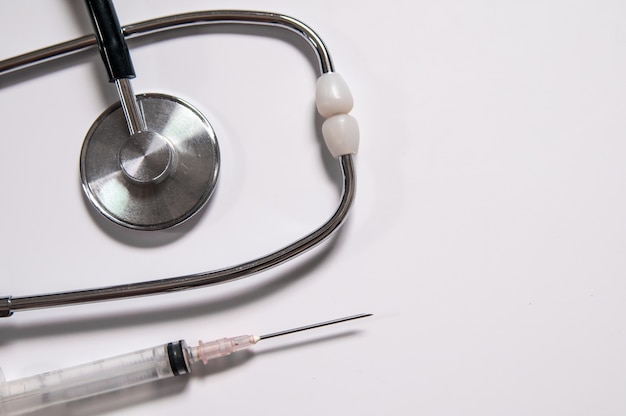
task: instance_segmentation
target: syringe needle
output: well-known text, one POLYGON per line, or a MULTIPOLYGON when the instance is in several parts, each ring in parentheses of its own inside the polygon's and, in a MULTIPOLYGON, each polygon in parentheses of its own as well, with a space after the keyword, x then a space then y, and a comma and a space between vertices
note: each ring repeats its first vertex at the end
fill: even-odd
POLYGON ((296 328, 285 330, 264 335, 262 335, 258 338, 261 340, 272 338, 294 333, 308 330, 321 327, 335 324, 348 321, 362 318, 372 316, 371 312, 366 314, 359 314, 351 316, 336 319, 313 324, 296 328))
POLYGON ((205 343, 200 340, 198 346, 190 348, 190 356, 193 362, 201 360, 206 365, 210 360, 228 355, 240 350, 247 349, 261 340, 267 339, 330 325, 370 316, 373 314, 359 314, 345 317, 281 331, 260 336, 252 335, 243 335, 235 337, 223 338, 205 343))

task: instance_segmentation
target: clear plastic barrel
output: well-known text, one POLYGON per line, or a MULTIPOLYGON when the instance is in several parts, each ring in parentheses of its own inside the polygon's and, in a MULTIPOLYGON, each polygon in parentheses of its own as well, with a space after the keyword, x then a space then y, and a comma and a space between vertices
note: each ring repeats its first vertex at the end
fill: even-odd
POLYGON ((115 357, 12 381, 6 383, 0 377, 0 415, 17 415, 44 407, 100 394, 172 376, 174 375, 171 369, 166 344, 115 357))

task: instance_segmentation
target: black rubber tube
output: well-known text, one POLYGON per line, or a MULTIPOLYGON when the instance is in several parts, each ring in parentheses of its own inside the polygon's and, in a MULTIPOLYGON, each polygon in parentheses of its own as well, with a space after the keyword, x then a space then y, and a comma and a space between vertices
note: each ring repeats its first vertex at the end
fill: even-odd
POLYGON ((135 78, 135 72, 125 39, 113 4, 111 0, 86 0, 86 2, 94 28, 101 56, 106 68, 110 82, 124 78, 135 78))

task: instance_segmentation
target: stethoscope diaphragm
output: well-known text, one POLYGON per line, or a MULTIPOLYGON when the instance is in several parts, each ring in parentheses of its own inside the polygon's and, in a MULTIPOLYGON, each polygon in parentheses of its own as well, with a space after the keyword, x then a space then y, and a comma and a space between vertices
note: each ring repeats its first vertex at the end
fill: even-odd
POLYGON ((161 94, 141 94, 136 97, 146 123, 147 130, 129 137, 125 116, 119 103, 108 108, 94 123, 86 136, 81 152, 80 165, 82 185, 89 200, 99 212, 112 221, 125 227, 141 230, 158 230, 174 226, 188 219, 204 206, 213 192, 218 178, 220 154, 215 132, 204 116, 192 106, 179 98, 161 94))

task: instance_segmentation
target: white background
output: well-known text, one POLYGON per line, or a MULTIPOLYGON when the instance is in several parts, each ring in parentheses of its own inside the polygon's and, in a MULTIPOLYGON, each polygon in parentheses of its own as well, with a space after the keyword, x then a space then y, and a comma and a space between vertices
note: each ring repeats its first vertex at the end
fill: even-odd
MULTIPOLYGON (((247 8, 277 11, 299 18, 314 28, 327 43, 337 68, 352 88, 362 141, 357 161, 358 197, 348 222, 335 238, 289 264, 235 283, 187 292, 90 305, 20 312, 0 323, 0 364, 9 380, 185 338, 190 342, 248 333, 263 333, 360 312, 372 312, 373 318, 259 344, 252 354, 236 354, 192 375, 48 410, 45 415, 297 414, 370 415, 622 415, 626 413, 626 123, 626 4, 622 1, 314 1, 116 1, 122 25, 176 12, 224 8, 247 8)), ((223 166, 217 191, 204 213, 173 230, 148 234, 119 229, 94 214, 81 194, 77 164, 82 140, 94 119, 116 99, 95 51, 0 78, 2 229, 0 257, 0 294, 20 296, 181 275, 230 266, 280 248, 321 224, 333 211, 339 197, 339 169, 320 144, 313 100, 317 69, 304 42, 279 31, 228 27, 191 31, 130 43, 136 69, 135 92, 165 92, 192 102, 208 116, 220 139, 223 166)), ((5 1, 0 7, 0 60, 91 32, 82 1, 5 1)))

